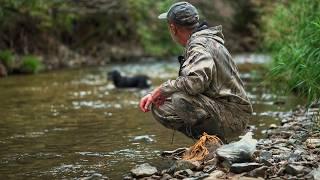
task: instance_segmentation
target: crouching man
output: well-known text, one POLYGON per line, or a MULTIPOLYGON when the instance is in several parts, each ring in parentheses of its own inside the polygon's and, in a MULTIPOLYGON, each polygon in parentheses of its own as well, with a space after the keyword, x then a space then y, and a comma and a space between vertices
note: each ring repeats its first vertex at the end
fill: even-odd
POLYGON ((209 28, 206 24, 200 24, 198 12, 194 6, 187 2, 180 2, 172 5, 167 12, 160 15, 158 19, 166 19, 173 40, 185 47, 184 56, 179 57, 180 67, 179 76, 174 80, 169 80, 141 99, 139 106, 143 112, 148 112, 151 108, 154 118, 166 127, 171 129, 180 131, 189 137, 197 139, 205 132, 211 135, 216 135, 224 140, 240 135, 245 129, 252 112, 252 107, 245 91, 236 66, 231 56, 228 51, 224 46, 224 38, 222 32, 222 27, 218 26, 209 28))

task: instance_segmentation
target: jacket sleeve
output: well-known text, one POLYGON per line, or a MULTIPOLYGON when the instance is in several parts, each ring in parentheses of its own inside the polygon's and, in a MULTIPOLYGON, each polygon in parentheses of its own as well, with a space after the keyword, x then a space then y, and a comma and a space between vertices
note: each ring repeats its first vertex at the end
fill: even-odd
POLYGON ((212 80, 212 77, 216 70, 213 58, 210 53, 206 52, 203 47, 194 47, 189 49, 189 54, 186 60, 188 63, 185 68, 189 69, 186 76, 180 76, 174 80, 169 80, 162 84, 160 89, 164 96, 170 96, 177 91, 181 91, 186 93, 190 95, 195 95, 200 94, 206 91, 209 87, 212 80))

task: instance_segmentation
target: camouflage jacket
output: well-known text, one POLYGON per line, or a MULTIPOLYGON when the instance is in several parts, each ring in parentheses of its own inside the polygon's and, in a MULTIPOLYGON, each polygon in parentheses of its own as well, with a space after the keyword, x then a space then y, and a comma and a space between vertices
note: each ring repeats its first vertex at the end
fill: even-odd
MULTIPOLYGON (((237 67, 230 54, 224 46, 224 39, 221 26, 217 26, 193 33, 186 46, 184 56, 185 60, 181 67, 181 74, 174 80, 169 80, 161 85, 161 91, 165 96, 169 96, 175 92, 182 91, 190 95, 196 95, 201 94, 214 101, 217 99, 227 102, 236 103, 240 105, 242 110, 243 110, 251 114, 252 110, 251 104, 244 89, 243 82, 241 81, 237 67)), ((208 106, 212 105, 212 102, 208 102, 208 106)))

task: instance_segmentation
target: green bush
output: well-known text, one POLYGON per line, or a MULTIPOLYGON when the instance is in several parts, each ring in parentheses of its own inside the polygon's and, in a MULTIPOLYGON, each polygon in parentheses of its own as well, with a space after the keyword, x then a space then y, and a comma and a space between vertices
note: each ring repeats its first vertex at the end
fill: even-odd
POLYGON ((7 68, 11 68, 14 60, 14 53, 13 55, 12 51, 8 50, 3 50, 5 51, 0 51, 0 60, 6 67, 7 68))
POLYGON ((270 76, 272 80, 277 80, 287 87, 287 89, 293 91, 302 96, 308 96, 309 102, 317 100, 320 98, 320 4, 318 1, 310 0, 292 0, 285 4, 276 4, 277 6, 272 14, 266 15, 264 18, 265 25, 264 30, 265 39, 264 39, 266 47, 272 52, 273 59, 270 76))
POLYGON ((40 71, 43 67, 43 66, 39 58, 35 56, 29 55, 27 56, 25 56, 22 58, 21 71, 25 73, 36 73, 40 71))

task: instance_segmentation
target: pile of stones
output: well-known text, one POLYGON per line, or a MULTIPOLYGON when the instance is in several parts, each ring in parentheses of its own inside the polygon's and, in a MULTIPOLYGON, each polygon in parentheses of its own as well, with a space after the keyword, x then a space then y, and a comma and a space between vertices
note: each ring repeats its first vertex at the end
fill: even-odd
POLYGON ((238 159, 231 158, 236 154, 219 153, 220 149, 229 145, 224 145, 216 150, 212 160, 204 162, 191 161, 179 159, 185 150, 184 147, 171 152, 165 152, 167 155, 171 153, 172 157, 176 158, 174 165, 167 169, 160 170, 152 166, 147 163, 139 165, 132 169, 130 174, 125 176, 124 179, 159 179, 163 180, 172 179, 187 179, 191 180, 204 179, 239 179, 243 180, 266 179, 305 179, 316 180, 320 179, 320 135, 319 116, 319 107, 308 108, 310 109, 299 108, 286 114, 282 114, 281 126, 272 126, 264 132, 266 138, 259 140, 254 144, 255 148, 253 153, 244 151, 246 149, 236 148, 241 150, 237 153, 238 159))

